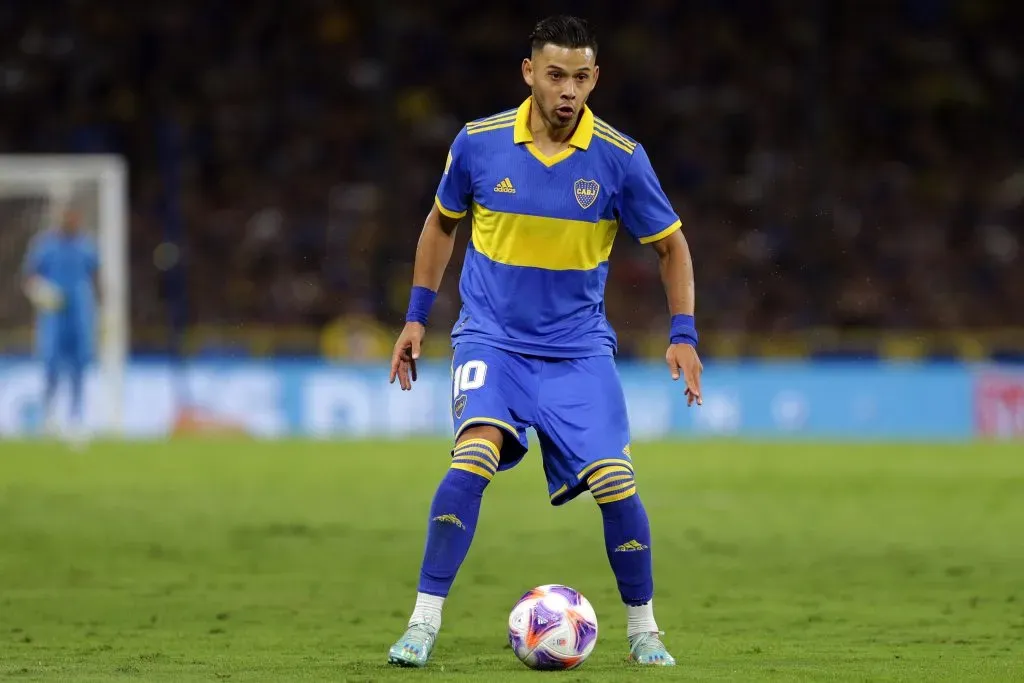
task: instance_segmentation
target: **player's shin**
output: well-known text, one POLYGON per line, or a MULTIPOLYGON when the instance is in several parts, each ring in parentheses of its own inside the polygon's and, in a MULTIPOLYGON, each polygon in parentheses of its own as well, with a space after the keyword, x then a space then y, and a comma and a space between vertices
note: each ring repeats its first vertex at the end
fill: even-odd
POLYGON ((458 444, 454 451, 451 466, 436 491, 430 510, 425 551, 420 576, 417 603, 409 623, 427 623, 435 629, 440 627, 442 601, 447 595, 458 571, 468 553, 477 523, 484 490, 497 470, 499 459, 498 449, 492 442, 482 439, 470 439, 458 444))
POLYGON ((650 528, 647 513, 637 493, 632 471, 626 465, 615 465, 597 470, 588 479, 591 491, 602 513, 607 554, 618 585, 620 595, 627 608, 627 636, 632 637, 641 633, 657 633, 658 629, 653 613, 653 576, 650 528))
POLYGON ((53 423, 55 419, 55 399, 59 378, 59 369, 58 364, 51 360, 46 362, 45 371, 45 383, 43 399, 43 419, 47 430, 53 429, 53 423))
POLYGON ((51 409, 54 401, 59 379, 59 369, 56 363, 51 361, 46 363, 45 374, 44 407, 48 413, 51 409))
POLYGON ((77 427, 82 424, 84 380, 84 369, 81 363, 73 363, 69 370, 69 375, 71 394, 71 417, 77 427))

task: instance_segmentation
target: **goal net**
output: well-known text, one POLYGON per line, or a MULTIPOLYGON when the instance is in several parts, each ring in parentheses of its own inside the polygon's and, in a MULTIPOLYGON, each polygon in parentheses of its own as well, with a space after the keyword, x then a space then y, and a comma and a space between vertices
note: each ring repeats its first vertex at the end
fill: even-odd
MULTIPOLYGON (((95 238, 100 258, 97 358, 86 381, 86 419, 91 431, 112 436, 121 432, 124 378, 129 338, 126 168, 121 157, 102 155, 58 156, 32 155, 0 156, 0 437, 25 435, 33 430, 42 384, 42 370, 32 362, 34 312, 23 292, 23 261, 31 241, 39 232, 55 225, 63 209, 73 204, 82 216, 83 227, 95 238)), ((59 417, 66 416, 66 391, 61 392, 63 401, 57 403, 59 417)))

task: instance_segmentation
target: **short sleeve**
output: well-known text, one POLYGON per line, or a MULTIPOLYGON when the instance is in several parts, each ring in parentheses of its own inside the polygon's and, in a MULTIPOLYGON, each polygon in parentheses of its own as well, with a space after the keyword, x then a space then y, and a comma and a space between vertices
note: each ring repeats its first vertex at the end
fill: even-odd
POLYGON ((449 151, 444 170, 435 198, 435 202, 442 214, 454 219, 462 218, 468 211, 472 198, 472 183, 470 169, 468 133, 464 127, 456 137, 449 151))
POLYGON ((627 166, 618 206, 620 221, 632 236, 642 244, 654 242, 667 236, 680 227, 681 221, 672 208, 652 167, 649 157, 641 145, 637 145, 627 166))

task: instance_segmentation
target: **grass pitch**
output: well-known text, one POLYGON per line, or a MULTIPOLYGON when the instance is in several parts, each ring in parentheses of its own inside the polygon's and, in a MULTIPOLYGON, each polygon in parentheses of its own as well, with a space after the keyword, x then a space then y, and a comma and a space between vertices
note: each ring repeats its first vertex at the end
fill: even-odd
POLYGON ((446 608, 444 628, 429 669, 396 671, 385 664, 387 648, 402 630, 412 605, 430 497, 447 461, 447 442, 265 443, 231 442, 96 445, 81 455, 52 444, 0 444, 0 679, 18 681, 251 681, 506 680, 617 681, 645 679, 758 681, 1024 681, 1024 447, 1010 445, 928 446, 772 445, 730 442, 635 444, 639 488, 652 519, 659 622, 680 665, 674 669, 635 671, 625 663, 624 615, 604 553, 599 512, 588 497, 551 509, 535 451, 519 468, 496 478, 486 497, 476 541, 446 608), (505 620, 514 600, 530 586, 551 582, 569 583, 587 595, 597 610, 601 628, 596 653, 579 671, 555 674, 532 673, 517 661, 506 645, 505 620))

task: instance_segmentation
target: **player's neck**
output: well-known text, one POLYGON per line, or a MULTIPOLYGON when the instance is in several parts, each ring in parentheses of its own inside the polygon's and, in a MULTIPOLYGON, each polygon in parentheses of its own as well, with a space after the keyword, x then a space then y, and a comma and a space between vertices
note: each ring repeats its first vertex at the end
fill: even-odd
POLYGON ((531 106, 529 125, 534 144, 540 150, 546 154, 556 153, 568 147, 569 141, 578 123, 578 119, 575 126, 556 129, 551 127, 539 111, 535 100, 531 106))

